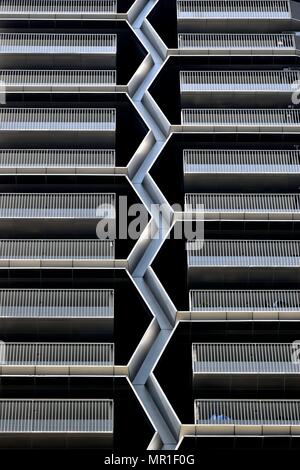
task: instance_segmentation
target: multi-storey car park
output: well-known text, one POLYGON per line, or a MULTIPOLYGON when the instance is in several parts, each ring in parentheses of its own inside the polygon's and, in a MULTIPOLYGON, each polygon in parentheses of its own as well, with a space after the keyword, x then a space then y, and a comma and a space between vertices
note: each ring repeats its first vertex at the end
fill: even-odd
POLYGON ((1 0, 0 5, 0 80, 5 99, 0 108, 0 448, 86 448, 122 451, 216 449, 226 441, 226 447, 299 447, 300 411, 299 389, 300 247, 300 162, 299 158, 300 2, 285 0, 44 0, 1 0), (127 197, 128 205, 141 203, 149 217, 139 239, 119 238, 121 197, 127 197), (178 228, 198 215, 203 219, 205 239, 173 239, 178 228), (108 237, 99 238, 95 230, 99 221, 108 222, 108 237), (153 204, 165 204, 162 214, 153 209, 153 204))

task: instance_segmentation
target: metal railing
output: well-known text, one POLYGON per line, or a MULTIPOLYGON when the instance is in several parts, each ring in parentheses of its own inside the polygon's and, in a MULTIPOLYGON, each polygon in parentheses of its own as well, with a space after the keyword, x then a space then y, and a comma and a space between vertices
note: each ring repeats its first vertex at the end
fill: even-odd
POLYGON ((2 350, 1 365, 9 366, 16 365, 22 366, 31 365, 37 366, 41 365, 54 366, 110 366, 114 365, 114 344, 110 343, 4 343, 2 350))
POLYGON ((44 239, 40 240, 36 239, 17 239, 14 240, 0 239, 0 260, 87 260, 114 260, 115 245, 114 241, 108 240, 73 240, 58 239, 52 240, 44 239))
POLYGON ((0 292, 0 318, 103 318, 114 318, 114 290, 110 289, 93 290, 87 289, 70 290, 60 289, 2 289, 0 292))
POLYGON ((187 258, 189 267, 246 267, 300 267, 300 241, 288 240, 208 240, 204 242, 196 240, 187 243, 187 258))
POLYGON ((4 82, 6 87, 17 86, 34 86, 38 87, 43 86, 47 86, 51 87, 67 85, 68 86, 116 86, 116 71, 112 70, 0 70, 0 81, 4 82))
POLYGON ((191 290, 189 294, 189 307, 191 312, 203 311, 244 312, 250 311, 265 312, 296 312, 300 311, 300 290, 191 290))
MULTIPOLYGON (((195 173, 285 173, 300 173, 300 151, 296 150, 229 150, 187 149, 183 151, 184 169, 184 174, 195 173)), ((0 162, 1 160, 1 152, 0 154, 0 162)))
POLYGON ((62 34, 40 33, 0 33, 0 54, 23 53, 37 54, 41 53, 50 54, 60 54, 64 53, 73 54, 84 54, 88 53, 99 54, 107 53, 112 54, 116 54, 117 48, 117 34, 62 34))
POLYGON ((218 126, 225 126, 248 127, 254 126, 277 127, 282 127, 286 126, 291 127, 298 127, 300 123, 300 110, 296 109, 220 109, 203 108, 201 109, 183 109, 181 112, 181 123, 185 126, 199 126, 204 127, 209 126, 213 127, 218 126))
POLYGON ((225 425, 228 424, 255 425, 300 425, 300 401, 296 400, 205 400, 200 400, 195 400, 195 424, 225 425))
POLYGON ((13 167, 18 168, 63 168, 68 167, 72 168, 79 167, 84 167, 99 168, 97 167, 110 168, 115 167, 116 161, 116 157, 115 150, 111 149, 33 149, 0 149, 0 168, 9 168, 13 167))
POLYGON ((96 218, 115 218, 115 213, 116 195, 111 193, 0 193, 0 218, 96 218))
POLYGON ((245 194, 241 193, 235 194, 230 194, 226 193, 222 194, 206 194, 197 193, 193 194, 189 193, 185 195, 185 211, 188 212, 216 212, 250 212, 265 213, 293 213, 300 212, 300 194, 245 194))
POLYGON ((15 13, 38 13, 43 14, 50 13, 61 14, 59 13, 69 14, 74 12, 79 13, 89 12, 92 13, 105 13, 109 14, 117 12, 117 0, 67 0, 69 1, 61 0, 45 0, 42 2, 39 0, 26 0, 25 2, 21 0, 1 0, 0 9, 0 14, 15 13))
POLYGON ((180 90, 182 93, 187 92, 217 92, 219 91, 224 92, 228 91, 241 92, 251 91, 260 92, 285 92, 292 93, 295 89, 294 83, 300 81, 300 71, 249 71, 180 71, 180 90))
POLYGON ((75 108, 7 108, 5 109, 0 109, 0 131, 91 131, 114 132, 116 129, 116 109, 108 108, 96 109, 98 108, 87 108, 85 109, 75 108))
POLYGON ((203 373, 262 373, 266 374, 279 373, 300 373, 300 360, 295 361, 295 349, 292 344, 274 343, 194 343, 192 346, 192 362, 194 374, 203 373))
POLYGON ((177 19, 199 19, 220 18, 224 19, 229 18, 235 18, 240 19, 244 18, 251 19, 291 19, 290 1, 286 0, 251 0, 177 0, 177 19))
POLYGON ((66 399, 0 399, 0 433, 17 433, 24 432, 31 433, 41 433, 45 432, 60 433, 78 432, 83 433, 113 433, 114 405, 113 400, 102 399, 98 400, 66 399))
POLYGON ((295 36, 292 34, 229 34, 185 33, 180 33, 178 36, 178 48, 184 50, 208 50, 212 49, 221 50, 261 50, 278 51, 282 50, 287 51, 295 51, 296 47, 295 40, 295 36))

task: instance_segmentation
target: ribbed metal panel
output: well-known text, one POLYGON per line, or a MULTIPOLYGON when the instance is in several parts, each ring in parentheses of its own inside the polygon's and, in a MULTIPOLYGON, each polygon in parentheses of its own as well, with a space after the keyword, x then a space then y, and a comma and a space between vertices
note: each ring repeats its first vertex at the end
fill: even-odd
POLYGON ((231 424, 256 425, 300 425, 300 401, 296 400, 195 400, 195 424, 214 424, 218 425, 231 424))
POLYGON ((0 292, 0 317, 3 318, 99 318, 110 318, 114 317, 114 290, 110 289, 92 290, 76 290, 69 290, 53 289, 49 290, 35 289, 2 289, 0 292))
POLYGON ((65 85, 72 86, 116 86, 116 71, 112 70, 0 70, 0 81, 4 82, 6 86, 50 86, 52 87, 65 85))
POLYGON ((177 19, 184 19, 188 18, 197 19, 220 18, 235 18, 239 19, 243 18, 256 19, 260 19, 264 18, 269 19, 288 19, 291 17, 290 6, 290 2, 287 0, 231 0, 177 0, 177 19))
POLYGON ((183 109, 181 113, 181 123, 186 126, 232 126, 264 126, 273 127, 282 126, 297 127, 300 123, 300 110, 296 109, 213 109, 206 108, 202 109, 183 109))
POLYGON ((105 193, 0 193, 0 218, 96 218, 115 218, 115 210, 116 198, 115 194, 105 193))
POLYGON ((65 365, 70 366, 74 365, 99 366, 110 366, 114 365, 114 344, 110 343, 5 343, 4 348, 3 361, 2 365, 8 366, 13 365, 65 365))
POLYGON ((190 212, 204 211, 213 212, 241 212, 276 213, 280 212, 285 213, 296 213, 300 212, 300 194, 245 194, 241 193, 235 194, 203 194, 197 193, 195 194, 185 194, 185 211, 190 212))
POLYGON ((109 149, 90 149, 86 150, 72 149, 0 149, 0 168, 9 168, 13 167, 18 168, 33 168, 37 167, 60 168, 71 167, 69 168, 80 167, 94 167, 92 168, 102 167, 106 168, 115 167, 116 159, 115 150, 109 149))
POLYGON ((189 297, 190 312, 203 311, 213 311, 234 312, 253 311, 278 312, 283 311, 296 312, 300 311, 300 290, 211 290, 191 290, 189 297))
POLYGON ((205 149, 201 150, 187 149, 183 151, 184 167, 184 173, 252 173, 300 173, 300 151, 296 150, 211 150, 205 149))
POLYGON ((292 34, 217 34, 195 33, 182 33, 178 35, 178 48, 184 50, 211 50, 209 49, 238 50, 265 50, 276 51, 280 50, 289 51, 294 51, 296 47, 295 42, 295 36, 292 34))
POLYGON ((37 260, 66 260, 70 259, 83 260, 114 260, 115 245, 113 241, 103 240, 49 240, 45 239, 41 240, 35 239, 12 240, 2 239, 0 242, 0 260, 28 259, 37 260))
POLYGON ((105 433, 113 433, 113 400, 78 400, 68 399, 64 400, 50 399, 0 399, 0 433, 7 433, 32 432, 37 433, 48 432, 65 433, 74 432, 105 433))
POLYGON ((295 350, 292 344, 274 343, 197 343, 192 345, 193 374, 204 373, 257 373, 270 374, 275 373, 300 374, 300 361, 294 362, 294 356, 295 350))
POLYGON ((78 109, 68 108, 8 108, 6 109, 0 109, 0 131, 91 131, 109 131, 111 132, 116 130, 116 109, 106 108, 99 109, 95 108, 78 109))
POLYGON ((260 92, 292 92, 296 89, 291 85, 300 80, 300 71, 180 71, 180 88, 181 92, 203 92, 207 91, 224 92, 228 91, 233 92, 244 92, 249 91, 260 92))
POLYGON ((187 255, 189 267, 215 267, 220 266, 227 267, 231 266, 238 267, 300 267, 300 241, 272 240, 208 240, 204 242, 197 241, 187 242, 187 255))
POLYGON ((117 0, 67 0, 69 1, 61 0, 45 0, 42 2, 39 0, 26 0, 25 2, 22 0, 1 0, 0 10, 0 14, 13 13, 53 13, 57 14, 62 13, 68 14, 69 13, 82 13, 86 12, 97 13, 117 13, 117 0))
POLYGON ((99 54, 107 53, 112 54, 116 54, 117 44, 117 34, 61 34, 39 33, 0 33, 0 54, 15 53, 26 53, 35 54, 33 53, 60 54, 64 53, 73 54, 84 54, 88 53, 99 54))

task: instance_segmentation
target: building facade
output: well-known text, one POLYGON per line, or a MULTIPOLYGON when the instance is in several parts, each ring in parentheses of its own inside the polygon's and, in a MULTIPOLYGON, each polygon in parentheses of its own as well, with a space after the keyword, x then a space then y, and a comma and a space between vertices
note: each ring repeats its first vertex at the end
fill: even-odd
POLYGON ((221 448, 299 448, 300 424, 300 326, 300 192, 300 59, 300 3, 290 0, 0 0, 0 448, 5 449, 100 449, 104 451, 191 451, 221 448))

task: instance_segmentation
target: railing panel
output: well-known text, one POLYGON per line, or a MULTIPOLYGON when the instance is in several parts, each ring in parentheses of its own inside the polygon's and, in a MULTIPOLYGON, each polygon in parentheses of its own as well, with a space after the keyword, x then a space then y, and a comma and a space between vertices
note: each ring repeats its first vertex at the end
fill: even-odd
POLYGON ((208 50, 212 49, 221 50, 261 50, 278 51, 282 50, 287 51, 293 51, 296 49, 295 38, 294 34, 224 34, 190 33, 180 33, 178 36, 178 48, 184 50, 208 50))
POLYGON ((183 109, 181 113, 181 123, 185 126, 212 126, 228 126, 245 127, 250 126, 285 127, 283 126, 296 127, 300 125, 300 110, 296 109, 215 109, 203 108, 201 109, 183 109))
POLYGON ((67 433, 71 432, 108 433, 113 433, 114 406, 113 400, 76 400, 68 399, 64 400, 32 399, 0 399, 0 433, 24 432, 31 433, 46 432, 67 433))
POLYGON ((294 83, 300 81, 300 72, 296 71, 180 71, 180 89, 182 93, 192 93, 209 91, 220 92, 232 91, 237 92, 248 92, 252 91, 259 92, 282 92, 291 93, 295 90, 294 83))
POLYGON ((114 132, 116 129, 116 109, 108 108, 97 109, 97 108, 76 109, 70 108, 8 108, 4 109, 0 109, 0 131, 99 131, 106 132, 104 131, 114 132))
POLYGON ((6 86, 36 86, 37 88, 40 86, 47 86, 51 87, 67 85, 68 86, 116 86, 116 71, 112 70, 100 70, 96 71, 90 70, 0 70, 0 81, 4 82, 6 86))
POLYGON ((0 7, 0 14, 17 13, 41 13, 39 14, 53 13, 57 14, 62 13, 66 14, 77 13, 83 13, 87 12, 94 13, 112 14, 117 12, 117 0, 68 0, 67 2, 64 0, 45 0, 42 2, 39 0, 26 0, 25 2, 22 0, 2 0, 0 7))
POLYGON ((114 260, 115 245, 113 241, 103 240, 57 240, 59 239, 51 240, 46 239, 40 240, 34 239, 26 240, 22 239, 14 240, 6 240, 2 239, 0 242, 0 260, 88 260, 114 260))
POLYGON ((300 173, 300 151, 296 150, 211 150, 205 149, 201 150, 187 149, 183 151, 184 169, 184 174, 195 173, 300 173))
POLYGON ((0 318, 98 318, 110 318, 114 317, 114 290, 110 289, 93 290, 87 289, 78 289, 74 290, 56 289, 47 290, 41 289, 2 289, 0 292, 0 318))
POLYGON ((293 425, 300 426, 300 401, 296 400, 195 400, 195 424, 225 425, 228 424, 245 425, 293 425))
POLYGON ((110 343, 5 343, 3 358, 1 358, 1 365, 10 366, 16 365, 21 366, 31 365, 36 366, 77 366, 114 366, 114 344, 110 343))
POLYGON ((300 194, 245 194, 241 193, 237 194, 223 193, 225 194, 207 194, 209 193, 202 194, 198 193, 185 195, 185 211, 190 212, 197 212, 201 211, 212 212, 235 212, 280 213, 296 213, 300 212, 300 194))
POLYGON ((0 54, 15 54, 20 53, 37 54, 41 53, 52 54, 60 54, 64 53, 73 54, 88 54, 86 53, 100 54, 107 53, 112 54, 116 54, 117 48, 117 34, 61 34, 39 33, 0 33, 0 54))
POLYGON ((272 1, 266 0, 210 0, 177 0, 177 19, 186 19, 231 18, 235 18, 240 19, 244 18, 255 19, 287 19, 291 18, 290 2, 287 0, 276 0, 272 1))
POLYGON ((109 149, 93 149, 89 150, 73 149, 0 149, 0 167, 5 168, 15 167, 20 168, 51 167, 49 168, 80 167, 101 167, 106 168, 115 167, 116 161, 116 154, 115 150, 109 149))
POLYGON ((238 267, 295 267, 300 267, 300 241, 272 240, 207 240, 204 242, 197 240, 195 241, 187 242, 187 258, 189 267, 227 267, 231 266, 238 267))
POLYGON ((115 209, 116 199, 115 194, 107 193, 0 193, 0 218, 85 218, 115 218, 115 209))
POLYGON ((300 361, 294 361, 295 348, 293 344, 273 343, 194 343, 192 346, 193 370, 194 374, 208 373, 215 374, 232 374, 254 373, 261 374, 300 374, 300 361))
POLYGON ((247 311, 259 311, 274 312, 286 311, 295 312, 300 311, 300 291, 296 290, 191 290, 189 297, 190 310, 193 312, 200 311, 232 311, 240 312, 247 311))

